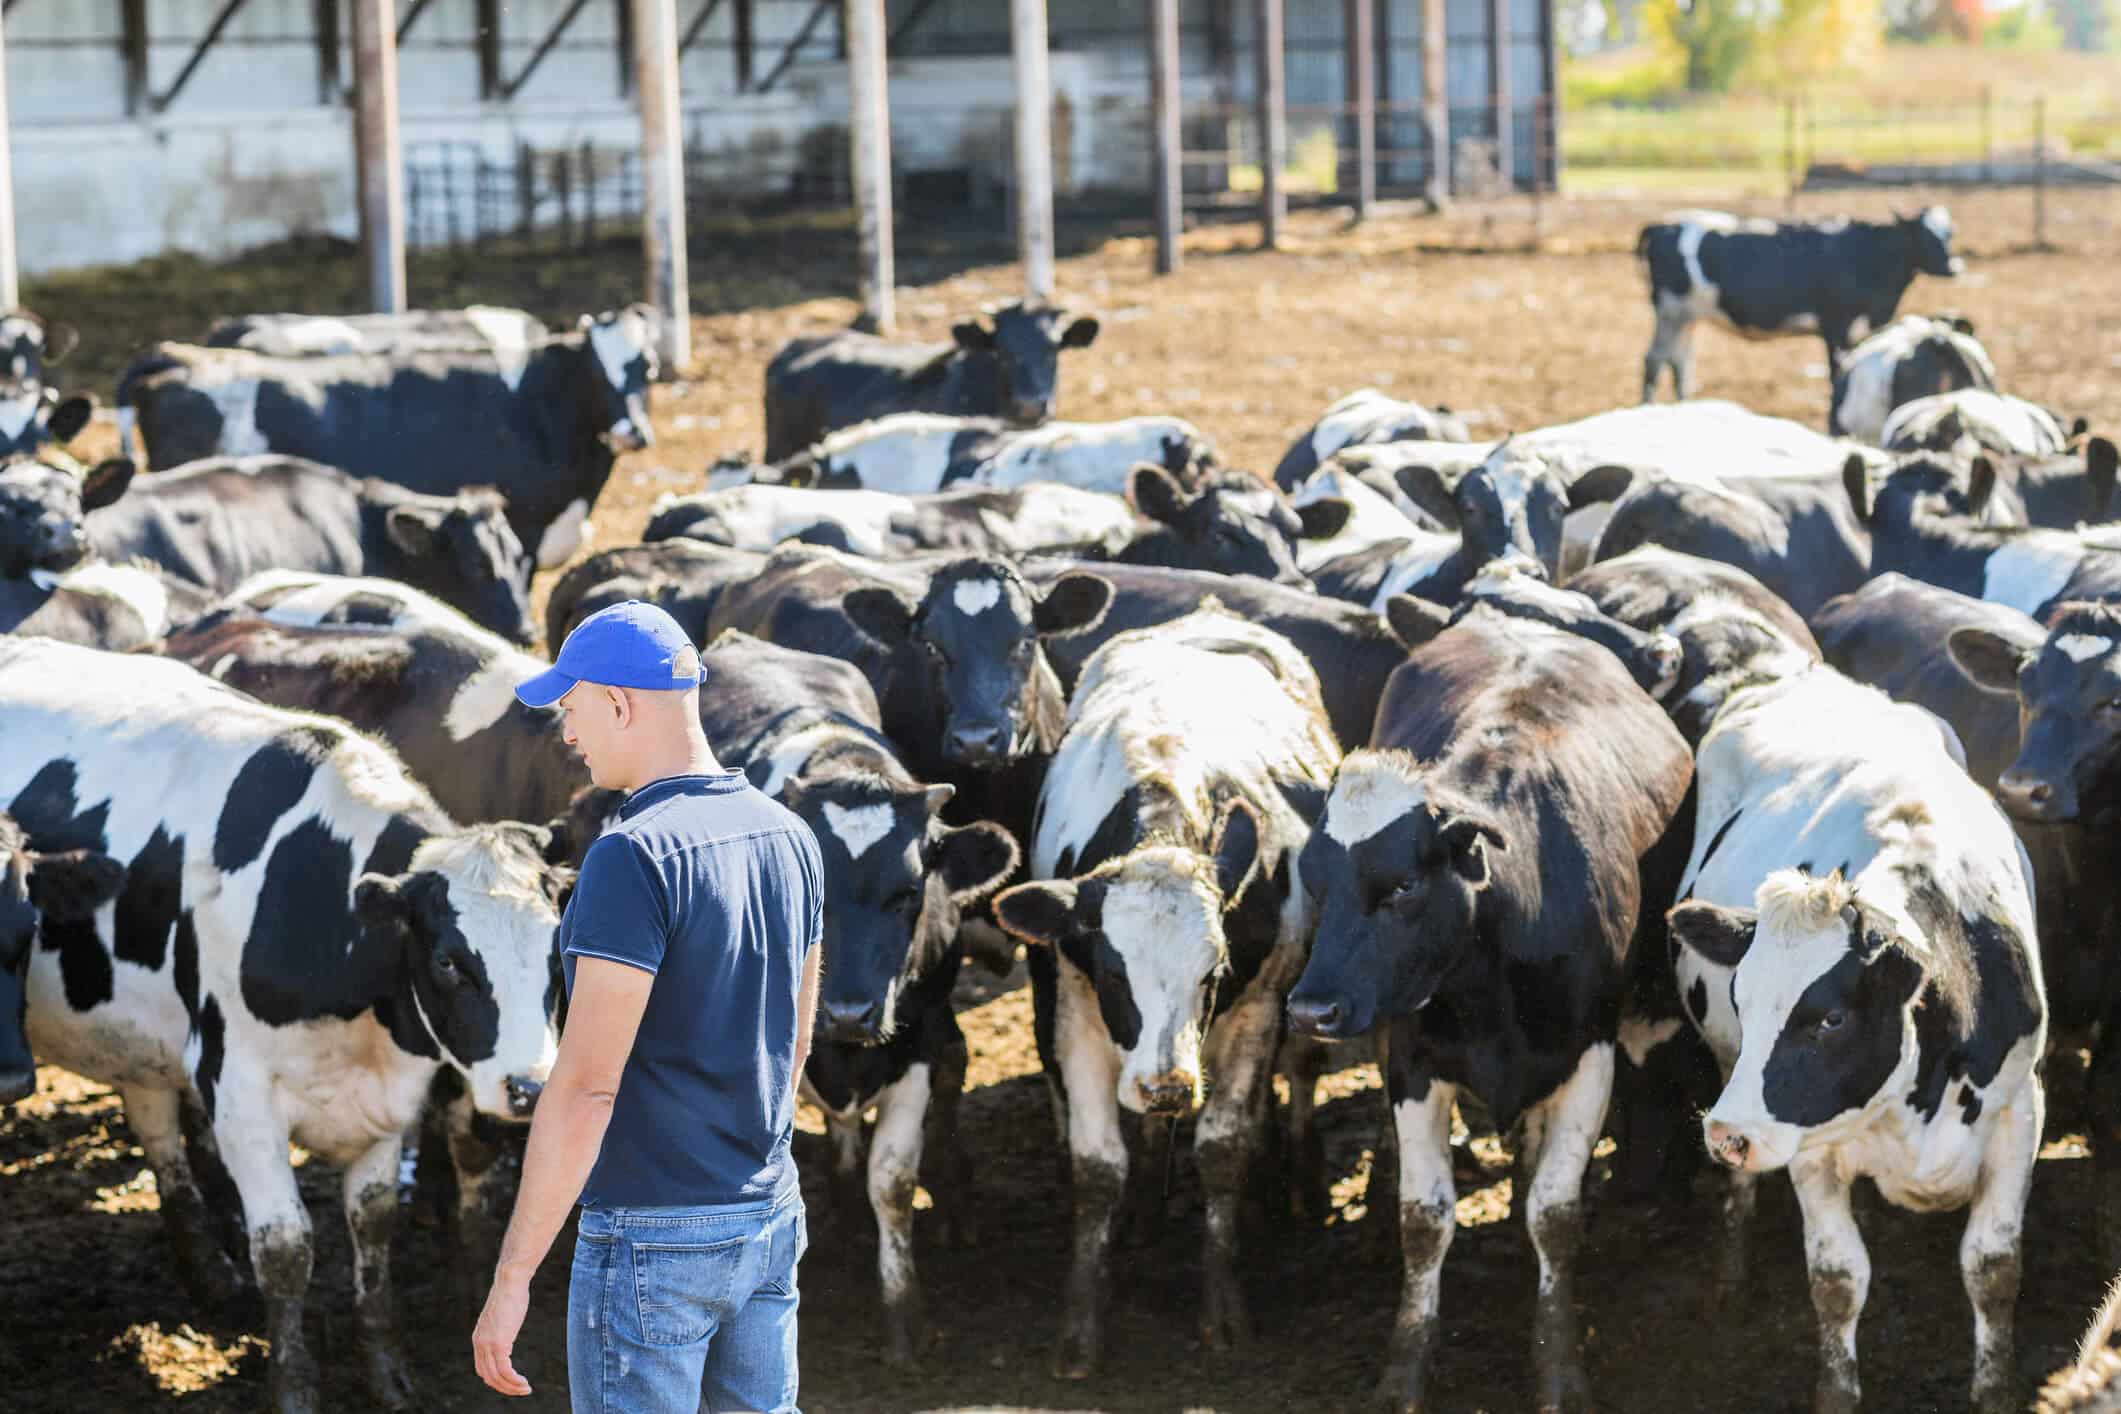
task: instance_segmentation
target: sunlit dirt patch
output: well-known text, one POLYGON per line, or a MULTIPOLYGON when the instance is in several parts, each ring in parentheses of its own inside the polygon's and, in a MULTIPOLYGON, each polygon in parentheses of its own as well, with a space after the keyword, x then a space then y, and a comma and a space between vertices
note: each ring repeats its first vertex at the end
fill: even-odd
POLYGON ((185 1395, 209 1389, 237 1373, 245 1361, 266 1356, 269 1345, 257 1336, 244 1335, 227 1342, 200 1332, 186 1322, 167 1332, 158 1321, 131 1326, 111 1342, 109 1358, 134 1360, 166 1394, 185 1395))

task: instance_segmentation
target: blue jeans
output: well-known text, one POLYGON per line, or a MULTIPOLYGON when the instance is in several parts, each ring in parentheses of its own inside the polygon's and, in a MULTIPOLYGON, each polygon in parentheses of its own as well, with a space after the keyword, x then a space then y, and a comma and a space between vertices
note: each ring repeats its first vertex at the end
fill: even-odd
POLYGON ((567 1323, 570 1390, 574 1414, 735 1414, 797 1414, 797 1265, 808 1243, 805 1210, 799 1194, 779 1202, 696 1208, 583 1208, 579 1218, 567 1323))

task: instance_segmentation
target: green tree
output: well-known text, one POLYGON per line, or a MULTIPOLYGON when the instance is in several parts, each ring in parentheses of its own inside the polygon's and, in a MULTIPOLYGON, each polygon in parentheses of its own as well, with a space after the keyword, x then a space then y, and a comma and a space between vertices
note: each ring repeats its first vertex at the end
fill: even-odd
POLYGON ((1761 35, 1763 17, 1757 0, 1645 0, 1644 27, 1654 42, 1675 52, 1682 58, 1686 89, 1691 92, 1721 92, 1728 89, 1748 61, 1761 35))

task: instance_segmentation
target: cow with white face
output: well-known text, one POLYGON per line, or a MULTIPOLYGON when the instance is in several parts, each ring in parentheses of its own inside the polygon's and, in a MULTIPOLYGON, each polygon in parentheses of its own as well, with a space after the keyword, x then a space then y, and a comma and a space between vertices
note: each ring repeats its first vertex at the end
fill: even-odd
POLYGON ((1856 1338, 1871 1266, 1850 1205, 1853 1182, 1868 1176, 1888 1202, 1922 1212, 1971 1207, 1959 1258, 1974 1316, 1973 1405, 1983 1412, 2013 1408, 2013 1322, 2021 1258, 2022 1215, 2039 1143, 2044 1097, 2037 1069, 2048 1025, 2027 858, 2001 812, 1965 771, 1957 740, 1940 720, 1822 667, 1735 694, 1699 748, 1695 849, 1669 920, 1676 979, 1688 1016, 1715 1052, 1725 1085, 1703 1121, 1710 1154, 1733 1171, 1716 1286, 1727 1297, 1745 1284, 1744 1241, 1758 1174, 1787 1167, 1799 1197, 1820 1347, 1816 1409, 1854 1410, 1860 1398, 1856 1338))
POLYGON ((28 971, 28 1037, 43 1059, 116 1086, 155 1173, 165 1219, 188 1273, 211 1280, 219 1258, 178 1124, 180 1093, 197 1099, 237 1190, 270 1326, 272 1400, 279 1414, 318 1409, 317 1371, 304 1342, 302 1312, 312 1264, 308 1216, 288 1160, 290 1140, 344 1168, 343 1197, 353 1243, 356 1322, 371 1396, 393 1410, 415 1402, 391 1323, 388 1272, 401 1143, 440 1067, 460 1071, 476 1109, 504 1119, 526 1119, 556 1054, 557 932, 562 878, 541 861, 545 832, 516 824, 457 830, 389 752, 338 722, 261 705, 178 663, 33 640, 0 640, 0 801, 39 853, 92 849, 125 864, 117 899, 67 927, 45 926, 28 971))
POLYGON ((1480 1096, 1505 1134, 1521 1121, 1522 1199, 1541 1274, 1531 1344, 1539 1409, 1582 1409, 1590 1395, 1578 1348, 1571 1270, 1582 1234, 1581 1181, 1602 1129, 1614 1072, 1615 1030, 1643 894, 1642 863, 1678 812, 1690 774, 1686 743, 1610 653, 1581 638, 1477 604, 1412 654, 1387 685, 1368 749, 1348 753, 1301 857, 1299 876, 1319 915, 1311 953, 1287 1006, 1291 1032, 1337 1041, 1385 1031, 1387 1084, 1397 1137, 1403 1288, 1379 1398, 1392 1409, 1423 1409, 1437 1343, 1440 1269, 1457 1223, 1450 1137, 1454 1102, 1462 1088, 1480 1096))
MULTIPOLYGON (((1238 1211, 1270 1098, 1284 993, 1300 966, 1309 913, 1294 867, 1338 755, 1311 667, 1286 639, 1229 614, 1212 598, 1187 617, 1115 637, 1086 664, 1040 798, 1029 882, 996 896, 996 920, 1031 945, 1037 1042, 1071 1155, 1076 1219, 1074 1257, 1054 1369, 1065 1378, 1086 1378, 1099 1363, 1113 1225, 1131 1168, 1122 1116, 1199 1117, 1194 1140, 1208 1206, 1202 1334, 1210 1348, 1230 1348, 1248 1329, 1236 1264, 1238 1211)), ((1307 1131, 1312 1098, 1300 1084, 1292 1097, 1300 1136, 1307 1131)))

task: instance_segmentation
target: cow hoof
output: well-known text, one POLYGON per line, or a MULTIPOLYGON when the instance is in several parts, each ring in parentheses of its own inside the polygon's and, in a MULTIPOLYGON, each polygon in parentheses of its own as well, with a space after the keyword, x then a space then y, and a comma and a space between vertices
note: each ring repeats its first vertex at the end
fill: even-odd
POLYGON ((894 1369, 910 1369, 919 1366, 921 1354, 930 1342, 930 1333, 918 1301, 911 1301, 895 1306, 887 1306, 884 1314, 885 1330, 884 1363, 894 1369))
POLYGON ((1098 1362, 1098 1344, 1095 1336, 1089 1332, 1077 1330, 1063 1333, 1056 1348, 1052 1364, 1052 1373, 1055 1378, 1065 1380, 1082 1380, 1090 1378, 1095 1372, 1098 1362))
POLYGON ((1209 1281, 1205 1292, 1202 1337, 1205 1348, 1215 1351, 1231 1350, 1246 1342, 1252 1333, 1243 1292, 1233 1276, 1209 1281))
POLYGON ((271 1382, 272 1414, 323 1414, 315 1368, 312 1364, 306 1371, 290 1372, 284 1376, 276 1372, 271 1382))
POLYGON ((366 1353, 364 1381, 372 1401, 379 1408, 391 1411, 403 1411, 415 1407, 415 1396, 412 1382, 395 1350, 376 1350, 366 1353))
POLYGON ((1590 1414, 1592 1407, 1587 1376, 1580 1368, 1571 1367, 1561 1372, 1557 1380, 1549 1383, 1538 1403, 1539 1414, 1590 1414))
POLYGON ((1421 1394, 1424 1373, 1414 1365, 1395 1362, 1387 1367, 1374 1390, 1372 1398, 1373 1407, 1388 1414, 1422 1414, 1421 1394))

